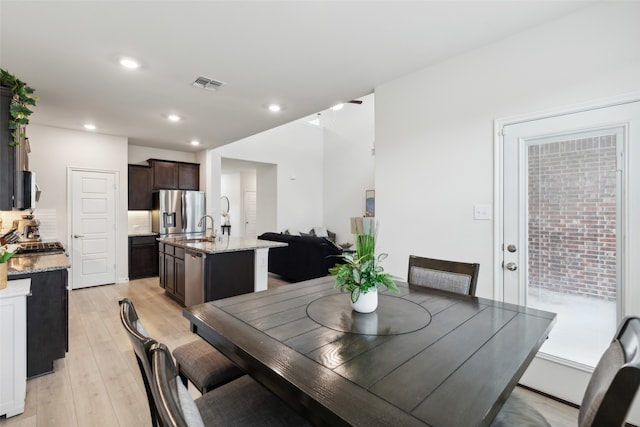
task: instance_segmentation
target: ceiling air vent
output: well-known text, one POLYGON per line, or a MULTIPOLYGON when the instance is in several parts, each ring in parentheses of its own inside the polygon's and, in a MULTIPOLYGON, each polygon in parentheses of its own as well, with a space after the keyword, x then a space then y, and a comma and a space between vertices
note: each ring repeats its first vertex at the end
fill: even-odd
POLYGON ((192 86, 208 90, 215 91, 225 83, 218 81, 205 77, 201 76, 196 78, 196 79, 192 84, 192 86))

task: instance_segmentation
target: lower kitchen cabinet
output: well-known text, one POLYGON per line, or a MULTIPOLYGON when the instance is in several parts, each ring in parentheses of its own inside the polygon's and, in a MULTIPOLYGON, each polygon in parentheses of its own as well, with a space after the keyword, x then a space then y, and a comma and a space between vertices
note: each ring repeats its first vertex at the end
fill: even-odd
POLYGON ((6 289, 0 290, 0 359, 3 363, 0 363, 0 417, 4 416, 9 417, 23 413, 25 407, 26 385, 26 299, 30 291, 30 279, 26 279, 18 281, 11 280, 6 289))
POLYGON ((153 277, 158 275, 158 245, 156 239, 157 235, 150 235, 146 236, 129 236, 129 279, 135 279, 147 277, 153 277))
POLYGON ((159 271, 160 281, 160 286, 164 288, 166 293, 183 305, 185 300, 185 249, 160 243, 158 246, 159 250, 158 258, 160 267, 159 271))
POLYGON ((31 278, 31 295, 27 299, 27 378, 31 378, 52 372, 54 368, 53 361, 63 357, 68 350, 68 269, 60 269, 51 271, 20 274, 10 276, 10 280, 31 278))

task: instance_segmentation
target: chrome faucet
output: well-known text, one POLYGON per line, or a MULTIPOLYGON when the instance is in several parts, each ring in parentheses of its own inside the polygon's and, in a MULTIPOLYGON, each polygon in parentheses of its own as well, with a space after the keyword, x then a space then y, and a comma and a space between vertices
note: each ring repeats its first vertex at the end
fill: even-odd
POLYGON ((206 219, 210 217, 212 225, 211 230, 211 234, 208 238, 212 240, 215 237, 213 233, 214 233, 214 220, 212 216, 208 215, 203 215, 205 216, 202 216, 198 223, 198 227, 201 227, 204 223, 205 227, 205 238, 207 238, 206 233, 206 219))

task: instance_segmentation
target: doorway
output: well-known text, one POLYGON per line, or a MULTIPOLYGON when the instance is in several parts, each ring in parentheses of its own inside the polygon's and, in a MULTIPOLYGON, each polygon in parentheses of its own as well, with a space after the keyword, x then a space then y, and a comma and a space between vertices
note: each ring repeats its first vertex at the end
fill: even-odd
POLYGON ((631 231, 637 228, 637 221, 631 213, 637 210, 633 188, 639 184, 630 171, 629 165, 640 166, 637 153, 640 141, 636 127, 640 127, 640 102, 626 102, 515 122, 498 122, 502 135, 500 149, 502 156, 500 183, 502 205, 500 258, 503 262, 498 276, 496 294, 505 301, 557 313, 557 323, 521 383, 579 405, 594 366, 610 342, 617 325, 625 314, 633 312, 630 260, 637 251, 631 244, 631 231))
POLYGON ((72 288, 76 289, 105 284, 115 283, 116 273, 115 263, 116 255, 115 245, 116 227, 116 172, 111 172, 70 169, 69 178, 70 224, 69 228, 70 234, 70 253, 72 269, 72 288))

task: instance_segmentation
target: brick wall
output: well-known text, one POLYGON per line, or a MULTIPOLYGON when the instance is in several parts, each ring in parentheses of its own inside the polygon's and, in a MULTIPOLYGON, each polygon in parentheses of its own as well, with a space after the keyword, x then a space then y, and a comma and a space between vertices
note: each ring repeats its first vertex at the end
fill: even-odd
POLYGON ((529 286, 547 289, 564 293, 588 295, 614 301, 616 297, 616 150, 615 134, 601 137, 572 140, 533 146, 528 148, 529 198, 528 202, 529 216, 529 286))

